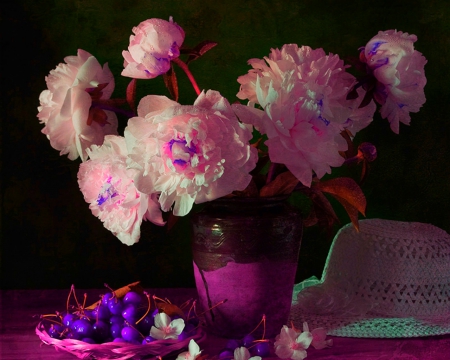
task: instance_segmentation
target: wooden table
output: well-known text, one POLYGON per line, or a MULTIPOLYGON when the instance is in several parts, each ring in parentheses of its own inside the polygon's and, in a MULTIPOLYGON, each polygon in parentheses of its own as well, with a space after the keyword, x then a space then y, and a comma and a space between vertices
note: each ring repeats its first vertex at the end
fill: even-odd
MULTIPOLYGON (((77 358, 73 355, 63 352, 57 352, 53 347, 42 344, 40 340, 35 333, 35 328, 39 320, 39 315, 63 310, 69 290, 0 290, 1 311, 0 348, 0 359, 5 360, 51 359, 66 360, 72 360, 77 358)), ((353 359, 358 360, 369 359, 392 360, 450 360, 450 334, 445 336, 429 337, 410 339, 360 339, 354 338, 332 337, 334 343, 331 348, 320 350, 308 349, 308 360, 320 359, 324 360, 339 359, 353 359)), ((147 291, 161 297, 166 297, 175 303, 180 303, 197 295, 195 289, 155 289, 147 291)), ((207 340, 199 345, 203 353, 211 356, 218 355, 220 351, 225 345, 227 340, 209 334, 207 340)), ((77 290, 77 295, 82 298, 83 293, 87 293, 92 303, 105 291, 97 289, 77 290)))

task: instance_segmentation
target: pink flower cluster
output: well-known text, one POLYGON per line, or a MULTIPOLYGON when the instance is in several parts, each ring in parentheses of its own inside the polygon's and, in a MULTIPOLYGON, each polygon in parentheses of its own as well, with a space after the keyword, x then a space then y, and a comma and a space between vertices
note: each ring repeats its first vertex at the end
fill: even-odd
POLYGON ((389 121, 392 131, 399 134, 399 122, 409 125, 410 121, 410 112, 418 112, 420 108, 425 102, 424 87, 426 83, 426 79, 424 71, 424 67, 427 62, 426 58, 419 52, 415 50, 413 44, 418 38, 414 35, 410 35, 401 31, 391 30, 381 31, 366 44, 362 49, 360 59, 365 62, 377 80, 375 98, 381 106, 381 116, 389 121))
POLYGON ((150 95, 142 99, 138 108, 138 117, 130 119, 125 130, 125 136, 130 154, 128 165, 137 171, 135 181, 137 188, 146 193, 157 193, 162 210, 169 211, 173 204, 173 213, 177 216, 185 216, 191 209, 193 204, 210 201, 226 195, 235 190, 244 190, 251 180, 250 171, 255 167, 257 158, 256 150, 248 144, 252 136, 251 131, 238 121, 227 100, 216 91, 209 90, 201 93, 192 106, 183 106, 163 96, 150 95))
MULTIPOLYGON (((114 89, 114 78, 107 65, 101 66, 95 57, 83 50, 79 50, 77 56, 68 56, 45 79, 48 88, 41 93, 38 117, 52 146, 73 160, 79 157, 82 161, 78 176, 79 186, 93 213, 124 243, 130 245, 139 241, 141 220, 148 220, 158 225, 164 225, 162 211, 183 217, 197 204, 223 197, 235 191, 244 191, 252 180, 251 172, 256 166, 258 158, 256 147, 250 144, 253 128, 268 137, 265 143, 272 164, 284 164, 303 185, 310 186, 314 177, 320 178, 345 162, 342 153, 348 149, 342 131, 353 136, 372 122, 376 106, 370 95, 381 105, 381 116, 388 119, 394 132, 399 133, 399 122, 410 124, 410 112, 417 112, 425 101, 424 88, 426 81, 424 71, 425 57, 414 49, 415 35, 392 30, 380 31, 362 50, 360 58, 366 65, 371 79, 376 79, 375 88, 371 89, 351 75, 338 55, 326 54, 324 50, 290 44, 272 50, 266 58, 249 60, 252 69, 238 79, 240 86, 237 98, 248 101, 248 105, 230 104, 218 91, 200 91, 188 67, 189 61, 198 58, 217 44, 212 42, 203 42, 188 51, 189 59, 185 63, 178 59, 185 36, 184 30, 172 20, 153 19, 143 21, 134 28, 127 51, 123 51, 124 65, 122 75, 136 79, 149 79, 167 73, 174 62, 186 73, 198 96, 193 105, 182 105, 164 96, 148 95, 140 100, 136 115, 117 107, 127 103, 134 112, 135 80, 128 86, 126 99, 110 99, 114 89), (129 115, 124 137, 117 136, 117 118, 115 112, 129 115)), ((283 353, 283 341, 294 336, 294 330, 285 328, 278 342, 279 352, 283 353)), ((166 85, 176 99, 179 91, 173 76, 167 76, 166 85)), ((310 342, 314 332, 295 337, 301 345, 310 342)))
POLYGON ((347 145, 340 133, 347 128, 353 135, 371 122, 375 111, 373 100, 367 107, 358 108, 366 92, 359 87, 358 98, 347 100, 348 91, 356 83, 356 79, 346 71, 346 67, 338 55, 326 55, 323 49, 312 49, 306 46, 299 47, 295 44, 287 44, 280 49, 272 49, 271 54, 263 59, 250 59, 249 64, 253 67, 249 73, 238 78, 241 88, 237 95, 241 99, 249 99, 249 106, 234 105, 234 109, 242 121, 253 125, 262 133, 268 136, 266 143, 269 149, 269 155, 272 162, 284 164, 304 185, 310 186, 314 172, 318 178, 331 171, 331 166, 336 167, 342 165, 344 159, 338 152, 347 150, 347 145), (255 103, 259 105, 263 110, 254 107, 255 103))
POLYGON ((94 56, 85 51, 80 49, 77 56, 69 56, 65 58, 65 62, 58 65, 45 79, 48 89, 43 91, 39 98, 40 102, 38 118, 45 126, 42 131, 48 138, 52 147, 60 151, 61 155, 68 154, 69 159, 74 160, 79 157, 84 162, 87 158, 86 150, 92 145, 101 145, 105 135, 117 134, 117 118, 114 112, 91 107, 93 99, 109 99, 114 89, 114 78, 106 63, 102 68, 94 56))
POLYGON ((136 171, 127 167, 127 151, 124 137, 112 136, 106 136, 102 146, 93 146, 88 150, 89 160, 80 164, 78 175, 78 181, 80 189, 93 214, 103 222, 105 227, 113 233, 124 244, 131 245, 139 240, 142 220, 149 220, 158 225, 164 224, 155 195, 142 193, 135 187, 134 179, 136 171))

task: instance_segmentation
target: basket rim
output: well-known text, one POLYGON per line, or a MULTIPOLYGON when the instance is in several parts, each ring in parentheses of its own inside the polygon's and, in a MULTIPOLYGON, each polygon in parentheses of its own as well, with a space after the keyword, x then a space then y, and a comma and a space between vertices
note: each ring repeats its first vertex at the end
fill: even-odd
POLYGON ((36 334, 44 344, 54 346, 56 350, 62 350, 83 359, 88 358, 92 359, 105 360, 110 359, 123 360, 130 359, 136 356, 153 355, 153 359, 157 359, 158 356, 166 356, 177 351, 181 352, 187 348, 190 340, 194 340, 198 343, 203 342, 206 338, 206 332, 199 326, 195 334, 182 340, 170 339, 160 340, 156 340, 150 343, 144 345, 132 344, 124 342, 107 342, 99 344, 92 344, 84 342, 80 340, 72 339, 58 339, 50 337, 45 328, 43 321, 39 321, 35 329, 36 334))

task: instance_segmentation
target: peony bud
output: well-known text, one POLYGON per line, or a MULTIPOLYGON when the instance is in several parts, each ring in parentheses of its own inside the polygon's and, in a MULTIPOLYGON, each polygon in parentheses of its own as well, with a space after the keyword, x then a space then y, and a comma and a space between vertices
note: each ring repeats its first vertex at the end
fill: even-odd
POLYGON ((122 72, 123 76, 134 78, 147 79, 154 78, 167 72, 170 68, 170 61, 180 55, 180 48, 184 40, 185 34, 182 28, 173 22, 172 16, 168 21, 155 18, 149 19, 142 22, 131 30, 136 35, 131 35, 128 51, 123 51, 124 63, 125 68, 122 72))
POLYGON ((368 142, 363 142, 365 143, 361 143, 358 147, 358 158, 364 159, 369 162, 370 162, 374 161, 377 157, 377 152, 376 147, 372 144, 368 142))

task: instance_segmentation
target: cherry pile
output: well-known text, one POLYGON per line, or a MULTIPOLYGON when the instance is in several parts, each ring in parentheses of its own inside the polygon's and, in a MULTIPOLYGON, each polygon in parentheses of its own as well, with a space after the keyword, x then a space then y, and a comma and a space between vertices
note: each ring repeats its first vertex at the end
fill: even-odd
POLYGON ((194 335, 199 324, 198 317, 191 311, 195 306, 188 302, 179 307, 165 300, 153 296, 154 307, 152 311, 150 295, 144 292, 130 290, 122 297, 118 297, 113 290, 102 295, 101 300, 89 307, 84 307, 86 299, 86 293, 82 306, 77 300, 73 285, 67 301, 66 311, 42 316, 45 329, 50 337, 58 339, 74 339, 93 344, 99 344, 107 342, 124 342, 134 344, 148 344, 156 340, 149 335, 156 315, 161 312, 165 312, 171 319, 182 318, 186 322, 182 333, 178 336, 178 340, 186 339, 194 335), (77 305, 69 307, 69 300, 72 293, 77 305), (188 315, 182 311, 191 304, 188 315))

